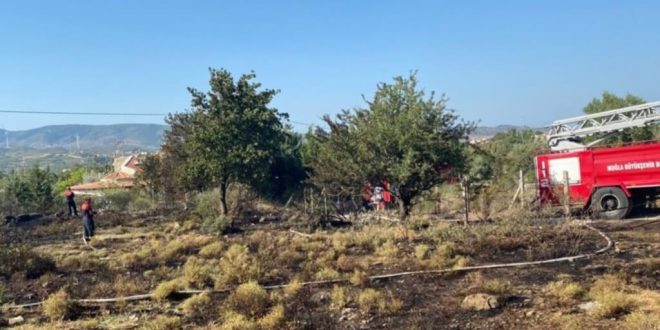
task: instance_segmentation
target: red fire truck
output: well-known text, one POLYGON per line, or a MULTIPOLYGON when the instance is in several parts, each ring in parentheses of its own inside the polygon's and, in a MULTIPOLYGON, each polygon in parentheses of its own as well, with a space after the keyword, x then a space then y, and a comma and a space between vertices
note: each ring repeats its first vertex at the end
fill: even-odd
POLYGON ((648 126, 660 121, 660 101, 640 105, 556 121, 551 125, 547 138, 552 152, 536 156, 536 165, 539 197, 541 202, 556 204, 562 201, 565 183, 568 182, 568 196, 571 206, 578 206, 585 210, 591 210, 596 217, 608 219, 621 219, 627 216, 632 208, 656 199, 660 194, 660 141, 645 142, 624 146, 594 147, 609 136, 627 128, 648 126), (601 138, 588 144, 580 143, 585 136, 604 133, 601 138))

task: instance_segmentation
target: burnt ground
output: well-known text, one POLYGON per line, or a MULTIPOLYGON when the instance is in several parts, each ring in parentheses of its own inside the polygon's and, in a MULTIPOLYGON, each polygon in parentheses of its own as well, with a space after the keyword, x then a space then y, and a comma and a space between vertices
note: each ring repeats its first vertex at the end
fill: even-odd
MULTIPOLYGON (((619 221, 594 221, 593 226, 603 231, 616 242, 614 248, 604 254, 590 259, 536 266, 453 273, 442 275, 424 275, 403 277, 371 283, 370 287, 388 292, 402 301, 402 309, 388 315, 360 310, 356 300, 351 298, 344 308, 329 308, 330 287, 304 287, 303 303, 298 305, 286 327, 293 328, 374 329, 512 329, 583 328, 603 329, 626 327, 625 314, 607 318, 596 317, 578 308, 579 304, 592 300, 586 295, 559 304, 548 292, 547 286, 550 282, 568 280, 581 284, 587 290, 592 283, 607 274, 617 274, 639 289, 660 293, 660 220, 652 220, 648 214, 644 218, 619 221), (499 294, 500 307, 485 311, 470 311, 461 308, 461 302, 469 294, 482 292, 477 280, 497 279, 507 284, 507 288, 499 294)), ((5 231, 13 240, 27 244, 34 250, 53 257, 58 263, 57 269, 41 274, 15 274, 6 282, 3 303, 23 303, 39 301, 65 286, 73 298, 113 297, 119 295, 116 282, 133 281, 134 287, 124 288, 124 294, 142 293, 153 290, 159 280, 167 279, 167 275, 151 278, 146 271, 125 268, 112 263, 122 254, 129 253, 176 230, 181 225, 161 216, 144 216, 133 218, 122 215, 111 214, 99 217, 99 234, 93 251, 82 244, 79 233, 79 224, 76 220, 48 219, 22 224, 5 231), (61 260, 85 254, 82 260, 74 259, 63 265, 61 260)), ((38 308, 4 310, 3 317, 24 316, 28 321, 28 327, 45 328, 79 328, 81 319, 98 319, 91 328, 142 328, 150 323, 154 315, 183 316, 176 309, 177 302, 164 303, 144 302, 83 308, 74 321, 50 323, 41 314, 38 308)), ((572 246, 551 245, 543 255, 530 255, 529 251, 516 245, 513 238, 510 245, 498 243, 500 248, 464 252, 473 253, 472 264, 535 260, 575 253, 572 246)), ((369 273, 373 274, 420 269, 401 262, 373 263, 369 273)), ((591 252, 607 244, 601 237, 586 231, 582 237, 581 252, 591 252)), ((288 228, 277 223, 246 224, 246 232, 260 231, 283 232, 288 228)), ((217 321, 207 323, 183 322, 186 328, 213 328, 217 321)), ((222 238, 228 241, 242 241, 244 233, 222 238)), ((402 252, 409 254, 413 247, 399 244, 402 252)), ((561 241, 561 235, 549 235, 550 239, 561 241)), ((170 266, 176 269, 182 264, 174 262, 170 266)))

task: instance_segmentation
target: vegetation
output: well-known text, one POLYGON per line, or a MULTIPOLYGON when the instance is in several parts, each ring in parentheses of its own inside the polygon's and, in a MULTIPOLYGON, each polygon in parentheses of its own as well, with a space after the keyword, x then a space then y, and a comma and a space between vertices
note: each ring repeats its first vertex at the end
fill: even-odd
MULTIPOLYGON (((642 104, 646 102, 645 100, 638 96, 627 94, 623 97, 620 97, 610 92, 605 91, 600 98, 595 98, 582 109, 585 114, 591 114, 616 109, 642 104)), ((646 141, 654 139, 657 135, 658 130, 651 127, 639 127, 625 130, 614 136, 608 137, 606 138, 605 143, 610 144, 616 144, 627 143, 637 141, 646 141)), ((589 138, 588 141, 592 141, 603 137, 602 134, 589 138)))
POLYGON ((460 175, 466 166, 465 143, 473 125, 459 122, 459 117, 446 107, 446 98, 435 99, 434 93, 427 97, 424 91, 418 87, 415 73, 407 77, 395 77, 393 83, 380 83, 372 100, 367 102, 368 108, 361 108, 343 112, 333 119, 325 115, 324 120, 329 127, 329 131, 319 128, 307 136, 310 140, 305 157, 312 169, 311 182, 335 194, 347 196, 358 196, 366 182, 377 183, 384 179, 393 184, 401 220, 407 218, 416 199, 430 189, 460 175))
POLYGON ((255 77, 254 73, 244 74, 236 82, 228 71, 210 69, 210 90, 207 94, 190 87, 192 111, 170 115, 167 120, 171 128, 165 133, 163 151, 168 158, 175 159, 174 166, 177 181, 190 190, 203 190, 219 186, 221 211, 223 215, 228 215, 227 194, 230 183, 238 182, 255 186, 265 178, 284 139, 284 128, 280 119, 286 119, 288 115, 280 113, 268 105, 278 91, 269 89, 258 91, 261 85, 252 81, 255 77))

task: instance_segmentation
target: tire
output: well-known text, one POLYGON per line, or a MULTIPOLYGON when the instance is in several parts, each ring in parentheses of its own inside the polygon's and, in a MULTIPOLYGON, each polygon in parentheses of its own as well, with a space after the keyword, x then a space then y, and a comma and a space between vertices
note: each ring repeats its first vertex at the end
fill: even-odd
POLYGON ((604 188, 598 188, 592 197, 592 207, 594 218, 611 219, 609 220, 618 219, 622 219, 626 217, 630 211, 631 207, 631 204, 629 199, 621 189, 617 187, 608 187, 604 188))

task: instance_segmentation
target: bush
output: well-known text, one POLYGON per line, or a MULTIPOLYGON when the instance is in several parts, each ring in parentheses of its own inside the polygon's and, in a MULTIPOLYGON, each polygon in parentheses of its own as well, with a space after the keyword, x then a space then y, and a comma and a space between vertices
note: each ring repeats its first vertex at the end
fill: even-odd
POLYGON ((597 300, 598 306, 593 311, 594 315, 601 318, 609 318, 618 316, 630 312, 634 306, 634 302, 629 296, 622 292, 616 291, 611 291, 598 296, 597 300))
POLYGON ((660 329, 660 313, 656 312, 654 314, 653 312, 647 313, 640 311, 636 311, 626 316, 624 324, 624 329, 633 330, 641 330, 660 329))
POLYGON ((416 246, 415 245, 414 253, 416 258, 420 260, 421 260, 425 259, 428 255, 429 250, 429 246, 425 244, 421 244, 416 246))
POLYGON ((64 289, 63 289, 51 295, 43 302, 42 311, 45 316, 52 321, 58 321, 70 317, 71 311, 71 304, 68 300, 68 295, 64 289))
POLYGON ((137 212, 142 211, 155 209, 156 207, 156 202, 153 200, 147 197, 141 196, 137 196, 128 202, 128 209, 133 212, 137 212))
POLYGON ((247 315, 251 317, 255 317, 263 314, 267 309, 269 302, 269 295, 257 282, 251 281, 241 285, 233 292, 229 296, 227 301, 231 310, 238 312, 247 312, 247 315))

